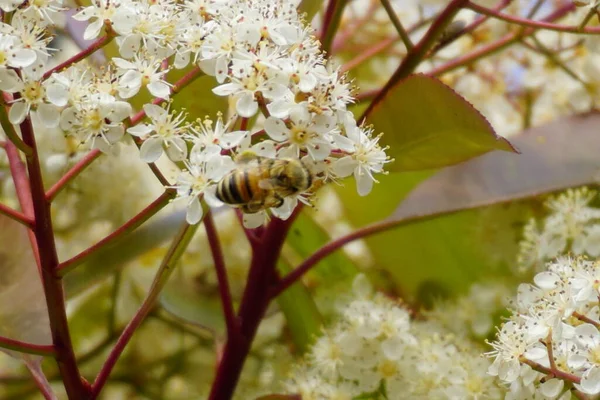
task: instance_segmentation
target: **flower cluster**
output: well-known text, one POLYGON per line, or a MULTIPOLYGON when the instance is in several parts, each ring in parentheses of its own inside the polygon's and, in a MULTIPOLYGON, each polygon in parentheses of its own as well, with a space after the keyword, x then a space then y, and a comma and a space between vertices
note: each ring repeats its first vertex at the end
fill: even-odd
POLYGON ((358 396, 379 393, 388 399, 437 399, 502 398, 503 391, 485 371, 490 364, 480 356, 476 346, 449 333, 433 323, 412 321, 409 312, 381 294, 374 294, 364 275, 358 275, 353 284, 354 298, 341 308, 341 320, 317 340, 304 364, 297 367, 287 384, 287 392, 299 394, 305 399, 350 399, 358 396))
MULTIPOLYGON (((36 110, 47 126, 58 125, 79 141, 109 153, 123 137, 125 131, 134 136, 145 162, 155 162, 165 153, 171 161, 182 163, 183 170, 175 185, 179 197, 187 199, 189 223, 197 223, 203 215, 200 199, 204 198, 211 207, 222 204, 215 195, 217 183, 236 166, 236 155, 249 150, 258 156, 276 159, 297 159, 310 168, 311 182, 321 182, 353 175, 360 195, 367 195, 389 159, 370 128, 360 127, 347 107, 353 101, 351 86, 337 68, 328 63, 319 48, 319 43, 297 13, 297 1, 275 1, 209 0, 200 2, 142 1, 138 2, 98 1, 80 11, 73 18, 90 23, 84 34, 85 39, 98 39, 104 29, 108 38, 115 38, 121 58, 115 57, 106 71, 94 72, 86 65, 76 64, 45 79, 40 75, 10 76, 12 90, 22 94, 11 111, 11 122, 21 122, 30 110, 36 110), (141 123, 138 118, 127 128, 133 110, 129 101, 145 89, 160 102, 172 96, 172 84, 165 79, 170 68, 187 68, 190 63, 215 79, 214 95, 229 97, 233 105, 232 115, 225 124, 219 115, 215 123, 210 119, 193 123, 186 122, 186 115, 180 111, 159 107, 156 102, 144 105, 143 110, 150 123, 141 123), (262 113, 262 129, 247 127, 249 119, 262 113)), ((283 204, 272 208, 272 213, 282 219, 289 217, 300 200, 305 202, 315 189, 311 187, 303 193, 283 196, 283 204)), ((268 215, 263 209, 256 213, 248 213, 243 217, 246 227, 260 226, 268 215)))
POLYGON ((555 197, 551 197, 546 203, 546 208, 551 212, 543 219, 541 230, 535 220, 531 219, 524 229, 524 236, 519 245, 518 266, 521 272, 531 270, 541 270, 547 262, 560 255, 570 252, 575 255, 588 255, 594 257, 600 256, 600 210, 589 205, 596 196, 596 192, 585 188, 571 189, 555 197))
POLYGON ((554 399, 564 393, 565 398, 570 398, 568 387, 572 385, 581 392, 592 395, 600 394, 600 365, 597 355, 600 348, 600 316, 598 304, 599 291, 597 283, 600 279, 600 264, 583 258, 561 257, 547 264, 546 269, 535 276, 533 285, 521 284, 511 319, 502 326, 495 341, 491 344, 495 349, 487 354, 495 359, 488 373, 497 376, 509 386, 514 398, 523 398, 527 395, 532 396, 537 393, 554 399))

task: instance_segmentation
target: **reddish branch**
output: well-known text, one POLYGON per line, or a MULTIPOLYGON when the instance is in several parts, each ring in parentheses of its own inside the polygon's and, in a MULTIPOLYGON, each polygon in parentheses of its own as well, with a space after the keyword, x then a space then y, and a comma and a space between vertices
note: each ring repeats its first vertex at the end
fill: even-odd
POLYGON ((23 353, 34 354, 44 356, 51 356, 55 355, 55 348, 51 345, 39 345, 20 341, 5 337, 0 336, 0 347, 5 349, 12 350, 23 353))
POLYGON ((168 278, 190 241, 192 236, 196 228, 185 223, 180 231, 173 241, 158 270, 148 294, 146 298, 132 319, 124 329, 97 376, 92 386, 90 399, 93 400, 97 398, 115 366, 122 353, 136 331, 154 307, 159 294, 166 283, 168 278))
POLYGON ((68 272, 85 261, 90 256, 104 249, 108 246, 136 229, 167 205, 175 196, 176 192, 174 189, 166 189, 164 193, 140 212, 112 233, 92 246, 71 258, 61 263, 57 269, 58 275, 63 276, 68 272))
POLYGON ((37 148, 31 120, 28 116, 20 126, 23 140, 32 150, 32 156, 26 159, 35 222, 33 229, 37 245, 41 270, 42 280, 48 311, 53 345, 56 351, 56 361, 69 399, 86 399, 87 391, 83 384, 75 358, 68 325, 62 283, 61 278, 56 274, 59 263, 54 238, 50 208, 50 204, 46 198, 37 148))
MULTIPOLYGON (((496 10, 478 5, 469 1, 467 7, 476 12, 510 23, 530 28, 550 30, 560 32, 586 34, 600 34, 600 27, 591 27, 569 26, 551 23, 552 22, 536 21, 531 19, 514 16, 500 12, 496 10)), ((574 8, 575 6, 571 2, 570 6, 574 8)))
POLYGON ((62 63, 53 68, 48 71, 43 75, 42 80, 49 78, 53 73, 57 73, 62 71, 66 69, 72 65, 86 58, 93 53, 98 50, 110 43, 115 36, 108 30, 106 35, 96 40, 88 47, 62 63))
POLYGON ((239 330, 235 335, 228 337, 211 391, 209 400, 226 400, 232 397, 247 356, 258 327, 272 298, 267 289, 273 282, 276 275, 276 264, 289 229, 294 219, 294 215, 285 221, 275 218, 270 222, 259 244, 254 247, 247 282, 238 312, 239 330))
POLYGON ((224 259, 218 235, 210 209, 204 217, 204 223, 210 248, 212 255, 217 276, 220 296, 226 323, 228 337, 232 337, 237 334, 238 326, 237 320, 234 309, 224 259))
POLYGON ((11 208, 5 205, 0 203, 0 214, 2 214, 28 227, 32 227, 33 224, 33 220, 22 213, 11 208))
POLYGON ((100 150, 94 149, 87 154, 80 160, 61 177, 46 193, 46 198, 50 203, 67 185, 70 182, 74 179, 88 166, 102 154, 100 150))

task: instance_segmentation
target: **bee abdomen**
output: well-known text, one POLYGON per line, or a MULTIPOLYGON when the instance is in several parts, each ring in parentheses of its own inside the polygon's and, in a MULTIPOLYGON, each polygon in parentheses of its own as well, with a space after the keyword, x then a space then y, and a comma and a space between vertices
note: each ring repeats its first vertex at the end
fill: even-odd
POLYGON ((216 193, 217 198, 227 204, 237 205, 249 202, 252 198, 252 192, 247 171, 232 173, 226 176, 218 183, 216 193))

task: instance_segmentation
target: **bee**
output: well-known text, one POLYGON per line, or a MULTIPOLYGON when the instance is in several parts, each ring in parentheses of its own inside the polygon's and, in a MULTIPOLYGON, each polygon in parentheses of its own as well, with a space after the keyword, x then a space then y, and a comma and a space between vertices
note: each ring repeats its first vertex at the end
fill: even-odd
POLYGON ((270 208, 276 208, 282 205, 285 198, 308 190, 313 184, 313 175, 307 165, 301 160, 290 158, 275 159, 259 156, 249 150, 238 155, 235 160, 238 167, 224 176, 217 184, 216 197, 224 203, 239 207, 245 213, 255 213, 270 208))

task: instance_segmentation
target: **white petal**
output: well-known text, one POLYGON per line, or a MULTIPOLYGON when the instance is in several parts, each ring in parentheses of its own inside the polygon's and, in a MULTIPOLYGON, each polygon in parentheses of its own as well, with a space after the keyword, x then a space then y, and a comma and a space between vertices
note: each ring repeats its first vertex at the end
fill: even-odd
POLYGON ((276 141, 281 142, 285 141, 288 137, 289 130, 283 121, 280 119, 272 117, 268 117, 264 124, 264 128, 269 137, 276 141))
POLYGON ((190 53, 188 52, 183 53, 179 51, 178 51, 175 56, 174 65, 176 69, 182 69, 186 67, 189 64, 190 60, 190 53))
POLYGON ((560 278, 555 274, 551 272, 541 272, 534 277, 534 281, 536 285, 542 289, 551 289, 555 288, 560 278))
POLYGON ((102 19, 98 18, 87 26, 84 32, 83 38, 86 40, 90 40, 94 39, 98 37, 103 26, 104 26, 104 22, 102 19))
POLYGON ((54 105, 46 104, 40 104, 37 108, 37 113, 42 123, 48 128, 54 128, 58 126, 59 122, 60 114, 58 109, 54 105))
POLYGON ((122 138, 124 134, 124 130, 123 126, 119 125, 119 126, 110 127, 104 134, 105 138, 112 144, 117 143, 122 138))
POLYGON ((258 155, 263 157, 274 158, 276 157, 276 149, 277 143, 273 141, 269 140, 265 140, 254 145, 250 148, 258 155))
POLYGON ((9 121, 13 124, 17 125, 24 121, 29 110, 29 108, 25 102, 20 101, 20 102, 13 103, 10 109, 9 114, 9 121))
POLYGON ((224 57, 219 57, 216 61, 214 65, 214 74, 216 78, 218 83, 220 83, 224 82, 228 72, 228 64, 229 62, 227 58, 223 56, 224 57))
POLYGON ((116 57, 112 59, 113 63, 118 67, 125 70, 136 69, 136 65, 131 62, 121 58, 116 57))
POLYGON ((119 48, 119 52, 123 57, 128 58, 132 58, 138 51, 140 47, 141 37, 139 34, 131 34, 126 37, 121 43, 119 48))
POLYGON ((92 6, 89 6, 84 8, 79 12, 72 16, 71 18, 78 21, 85 21, 96 15, 96 8, 92 6))
POLYGON ((216 87, 212 89, 213 93, 219 96, 228 96, 239 92, 241 88, 238 84, 232 83, 228 83, 216 87))
POLYGON ((332 169, 335 174, 339 177, 343 178, 351 175, 354 171, 357 165, 357 161, 350 156, 346 156, 338 160, 333 164, 332 169))
POLYGON ((11 66, 18 68, 26 67, 31 65, 35 62, 37 58, 37 54, 34 50, 28 49, 21 49, 16 51, 13 57, 11 58, 10 63, 11 66))
POLYGON ((129 103, 122 101, 117 101, 112 104, 109 112, 106 116, 113 122, 119 122, 130 116, 132 109, 131 105, 129 103))
POLYGON ((302 92, 307 93, 313 90, 317 84, 318 82, 316 78, 313 74, 305 74, 301 79, 298 86, 302 92))
POLYGON ((580 387, 583 392, 587 394, 594 395, 600 393, 600 367, 592 367, 591 369, 585 372, 581 380, 580 387))
POLYGON ((236 103, 236 109, 239 115, 245 118, 249 118, 255 115, 258 110, 258 105, 254 98, 254 95, 251 93, 243 93, 239 98, 236 103))
POLYGON ((563 389, 564 385, 564 381, 559 379, 554 378, 545 382, 540 385, 540 391, 543 395, 551 398, 555 398, 560 394, 563 389))
POLYGON ((22 89, 23 85, 21 79, 14 70, 10 69, 0 68, 0 90, 9 91, 18 91, 22 89))
POLYGON ((151 126, 144 124, 139 124, 127 129, 127 132, 132 135, 137 137, 141 137, 145 136, 149 134, 154 130, 151 126))
POLYGON ((330 153, 331 148, 330 147, 327 143, 316 143, 318 144, 313 144, 309 146, 307 146, 307 150, 311 157, 316 161, 321 161, 325 159, 330 153))
POLYGON ((188 224, 193 225, 197 224, 202 218, 203 214, 203 210, 199 200, 196 198, 194 198, 187 207, 186 220, 188 224))
POLYGON ((243 224, 245 228, 250 229, 254 229, 259 227, 262 226, 266 219, 266 215, 263 211, 253 214, 243 214, 243 224))
POLYGON ((181 138, 173 138, 166 148, 165 151, 170 160, 175 162, 182 161, 186 158, 187 154, 187 147, 185 141, 181 138))
POLYGON ((157 105, 153 104, 145 104, 143 108, 145 113, 149 117, 154 121, 157 121, 161 119, 167 112, 165 109, 157 105))
POLYGON ((361 196, 365 196, 371 192, 373 185, 373 180, 370 175, 363 170, 359 166, 356 170, 354 175, 356 180, 358 194, 361 196), (356 171, 361 170, 360 173, 356 171))
POLYGON ((248 132, 246 131, 236 131, 232 132, 223 134, 221 139, 220 144, 223 149, 229 149, 233 147, 238 146, 244 139, 248 132))
POLYGON ((67 105, 69 97, 69 93, 68 88, 61 84, 55 83, 50 84, 46 85, 46 96, 49 101, 55 105, 61 107, 67 105))
POLYGON ((268 104, 267 103, 267 108, 271 116, 284 119, 288 117, 291 107, 294 103, 291 102, 287 99, 279 99, 281 100, 276 100, 268 104))
POLYGON ((140 148, 140 157, 144 162, 149 163, 154 162, 159 159, 163 152, 163 141, 159 138, 150 138, 143 142, 140 148))
POLYGON ((147 87, 150 93, 157 98, 168 99, 170 95, 170 87, 164 82, 160 81, 156 81, 151 83, 147 85, 147 87))

